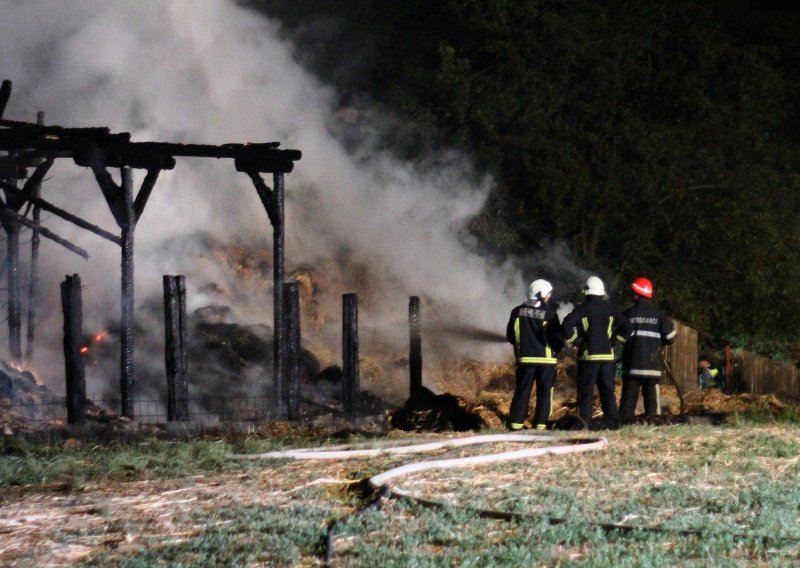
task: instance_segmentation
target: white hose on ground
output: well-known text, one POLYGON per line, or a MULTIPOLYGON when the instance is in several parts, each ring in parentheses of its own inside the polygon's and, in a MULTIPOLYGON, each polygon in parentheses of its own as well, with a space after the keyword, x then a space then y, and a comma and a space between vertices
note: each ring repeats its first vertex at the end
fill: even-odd
MULTIPOLYGON (((560 454, 575 453, 605 448, 608 442, 606 438, 601 438, 591 441, 582 441, 573 444, 525 449, 499 453, 441 460, 415 462, 394 468, 372 477, 367 482, 376 489, 385 485, 387 481, 407 474, 434 469, 447 469, 506 462, 542 456, 548 454, 560 454)), ((540 441, 541 437, 536 440, 519 439, 507 441, 521 442, 526 441, 540 441)), ((534 436, 527 436, 527 438, 534 438, 534 436)))
MULTIPOLYGON (((441 460, 415 462, 394 468, 370 478, 367 482, 374 488, 381 488, 388 480, 410 473, 434 469, 446 469, 505 462, 541 456, 547 454, 558 454, 575 453, 605 448, 608 442, 605 438, 589 439, 561 438, 555 436, 515 433, 513 434, 490 434, 448 439, 432 442, 399 446, 348 450, 339 445, 333 450, 323 447, 276 451, 257 454, 236 454, 228 457, 234 460, 291 459, 347 459, 357 457, 373 457, 389 455, 399 455, 428 452, 444 449, 499 442, 545 442, 559 440, 569 440, 571 444, 526 449, 483 455, 441 460)), ((396 441, 387 441, 386 443, 399 443, 396 441)))

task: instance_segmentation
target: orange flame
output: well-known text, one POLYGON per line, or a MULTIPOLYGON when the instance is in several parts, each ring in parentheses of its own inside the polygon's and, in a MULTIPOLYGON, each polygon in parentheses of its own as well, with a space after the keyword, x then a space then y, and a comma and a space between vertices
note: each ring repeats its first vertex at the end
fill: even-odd
POLYGON ((88 353, 89 349, 89 347, 88 346, 84 346, 80 348, 80 352, 81 354, 85 354, 88 353))

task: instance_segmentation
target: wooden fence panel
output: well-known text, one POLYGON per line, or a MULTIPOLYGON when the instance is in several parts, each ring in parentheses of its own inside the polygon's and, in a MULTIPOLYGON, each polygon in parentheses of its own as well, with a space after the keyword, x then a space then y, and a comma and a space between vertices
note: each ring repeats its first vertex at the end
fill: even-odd
POLYGON ((738 385, 737 391, 754 394, 776 393, 794 396, 800 395, 798 391, 798 370, 796 366, 790 363, 776 361, 745 350, 737 350, 734 355, 738 385))
POLYGON ((672 320, 675 326, 677 335, 674 343, 665 348, 665 358, 671 369, 683 393, 698 388, 697 371, 698 343, 698 331, 676 320, 672 320))

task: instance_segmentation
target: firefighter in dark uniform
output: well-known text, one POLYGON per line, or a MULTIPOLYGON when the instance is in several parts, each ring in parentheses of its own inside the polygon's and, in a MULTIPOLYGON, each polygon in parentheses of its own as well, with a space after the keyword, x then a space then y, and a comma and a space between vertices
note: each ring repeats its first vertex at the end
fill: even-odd
POLYGON ((583 290, 586 300, 564 318, 563 331, 566 342, 578 348, 578 366, 577 389, 579 416, 589 424, 592 417, 592 397, 596 385, 599 393, 604 419, 612 426, 618 425, 620 418, 615 396, 615 364, 614 341, 626 342, 629 331, 627 318, 612 306, 607 299, 604 285, 601 279, 593 275, 587 279, 583 290))
POLYGON ((555 375, 556 355, 564 345, 556 310, 548 302, 552 293, 552 285, 546 280, 536 279, 529 287, 526 301, 512 310, 507 327, 506 334, 508 341, 514 345, 516 364, 516 384, 510 408, 508 426, 509 430, 521 430, 528 411, 533 384, 536 383, 536 404, 533 422, 535 429, 546 429, 546 421, 550 419, 552 412, 552 400, 555 375))
POLYGON ((661 347, 674 341, 677 333, 671 321, 664 317, 652 301, 653 289, 651 281, 646 278, 636 278, 631 285, 635 303, 624 312, 631 326, 631 335, 623 350, 623 387, 620 402, 620 413, 623 420, 633 420, 640 389, 644 400, 645 414, 648 417, 658 414, 658 383, 662 373, 661 347))

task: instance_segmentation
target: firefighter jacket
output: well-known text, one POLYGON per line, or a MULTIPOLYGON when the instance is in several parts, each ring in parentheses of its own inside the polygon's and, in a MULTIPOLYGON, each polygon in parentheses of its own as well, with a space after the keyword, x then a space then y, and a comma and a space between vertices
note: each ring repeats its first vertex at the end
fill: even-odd
POLYGON ((585 302, 576 307, 564 320, 563 331, 566 342, 578 348, 578 360, 592 362, 611 362, 615 361, 614 346, 614 340, 624 343, 628 339, 629 327, 627 318, 613 307, 607 300, 600 296, 588 295, 585 302))
POLYGON ((623 374, 631 378, 640 379, 657 378, 661 377, 662 362, 660 352, 661 346, 674 342, 677 333, 671 321, 664 317, 654 304, 648 298, 638 297, 632 306, 624 312, 629 321, 631 332, 630 338, 623 348, 623 374))
POLYGON ((517 364, 541 364, 556 365, 556 355, 563 346, 563 339, 556 311, 551 305, 538 302, 526 302, 512 310, 507 327, 506 334, 508 341, 514 345, 515 355, 517 364))

